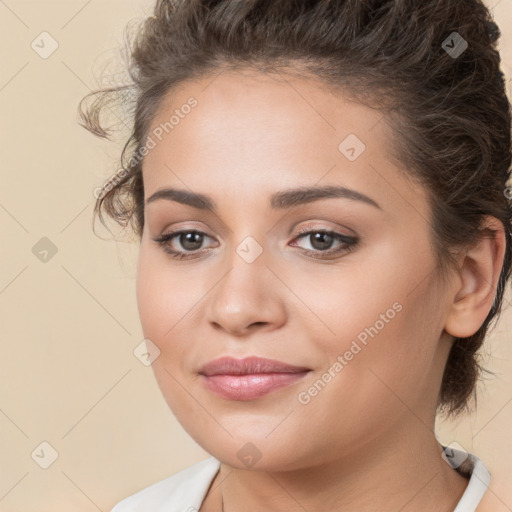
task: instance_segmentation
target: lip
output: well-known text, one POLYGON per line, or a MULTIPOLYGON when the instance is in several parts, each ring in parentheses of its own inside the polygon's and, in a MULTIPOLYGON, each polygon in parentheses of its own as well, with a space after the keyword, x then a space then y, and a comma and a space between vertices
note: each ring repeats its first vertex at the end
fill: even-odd
POLYGON ((212 360, 201 368, 198 373, 206 376, 219 375, 242 375, 268 373, 297 373, 310 370, 310 368, 291 365, 277 360, 270 359, 253 356, 247 357, 243 359, 238 359, 227 356, 212 360))
POLYGON ((233 400, 249 400, 261 397, 271 392, 294 383, 303 378, 312 369, 292 365, 275 360, 253 356, 242 359, 237 359, 230 357, 221 357, 210 362, 201 368, 198 372, 208 389, 218 395, 233 400))

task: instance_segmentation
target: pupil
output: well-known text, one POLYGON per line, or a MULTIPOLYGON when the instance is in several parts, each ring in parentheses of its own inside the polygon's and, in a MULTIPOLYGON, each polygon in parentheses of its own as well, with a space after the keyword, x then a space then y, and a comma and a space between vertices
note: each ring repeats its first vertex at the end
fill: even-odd
POLYGON ((313 235, 313 241, 312 246, 317 249, 327 249, 331 245, 333 237, 327 233, 316 233, 313 235), (320 245, 319 247, 315 247, 315 245, 320 239, 320 245), (325 237, 327 237, 327 242, 325 241, 325 237))
POLYGON ((201 239, 201 234, 195 232, 191 232, 189 233, 183 234, 182 233, 180 242, 184 248, 193 251, 193 250, 197 250, 201 245, 202 240, 201 239), (193 239, 196 237, 199 237, 199 241, 193 239), (185 242, 183 242, 183 237, 185 237, 185 242), (186 245, 190 243, 192 246, 186 245), (198 244, 198 247, 194 246, 198 244))

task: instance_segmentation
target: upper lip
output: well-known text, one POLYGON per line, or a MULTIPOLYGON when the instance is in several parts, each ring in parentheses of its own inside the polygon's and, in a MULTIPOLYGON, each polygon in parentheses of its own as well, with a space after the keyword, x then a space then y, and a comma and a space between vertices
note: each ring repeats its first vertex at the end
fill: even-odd
POLYGON ((201 368, 198 373, 207 376, 223 374, 236 375, 240 375, 266 373, 297 373, 311 370, 308 368, 291 365, 280 361, 253 356, 247 357, 243 359, 238 359, 227 356, 212 360, 201 368))

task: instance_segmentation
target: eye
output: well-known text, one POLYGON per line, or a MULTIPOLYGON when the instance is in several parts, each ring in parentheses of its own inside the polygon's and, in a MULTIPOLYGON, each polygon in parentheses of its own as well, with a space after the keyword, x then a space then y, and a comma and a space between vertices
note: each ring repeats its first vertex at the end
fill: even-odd
POLYGON ((359 242, 358 238, 342 234, 331 230, 322 229, 303 228, 299 230, 299 236, 295 238, 299 240, 305 239, 309 241, 313 249, 305 249, 304 252, 308 255, 310 255, 315 258, 324 258, 353 250, 359 242), (336 247, 332 248, 332 245, 336 240, 340 245, 336 247))
POLYGON ((202 252, 200 249, 205 237, 210 238, 206 233, 195 230, 182 230, 173 232, 163 235, 159 238, 154 239, 164 250, 166 252, 176 259, 186 259, 191 257, 195 257, 197 252, 202 252), (177 250, 172 247, 174 238, 176 238, 180 246, 186 251, 177 250), (187 254, 188 251, 192 254, 187 254))
MULTIPOLYGON (((299 230, 299 235, 294 240, 300 240, 309 238, 312 249, 302 249, 306 255, 319 259, 327 259, 332 256, 348 252, 354 249, 359 242, 358 238, 341 234, 331 230, 323 229, 317 229, 303 228, 299 230), (338 242, 339 246, 332 248, 332 247, 333 242, 338 242)), ((178 260, 196 258, 208 250, 201 248, 205 239, 210 237, 206 233, 195 230, 178 230, 166 234, 154 239, 163 249, 167 253, 172 257, 178 260), (180 245, 183 250, 176 246, 176 242, 180 245)))

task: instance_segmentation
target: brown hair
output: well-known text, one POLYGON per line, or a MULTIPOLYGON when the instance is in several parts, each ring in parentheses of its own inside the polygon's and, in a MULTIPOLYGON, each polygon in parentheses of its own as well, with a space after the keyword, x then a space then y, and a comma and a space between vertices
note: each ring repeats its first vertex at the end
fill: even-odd
POLYGON ((303 76, 307 74, 321 78, 327 86, 342 88, 363 104, 379 106, 394 131, 393 156, 408 169, 408 175, 426 186, 432 213, 431 232, 440 275, 454 265, 453 249, 467 247, 484 234, 480 228, 483 215, 495 216, 505 226, 506 252, 493 306, 479 330, 468 338, 455 338, 442 380, 438 404, 439 411, 455 415, 467 409, 482 367, 477 351, 481 347, 490 323, 501 311, 504 291, 511 272, 512 210, 507 191, 511 161, 511 113, 497 47, 500 32, 490 13, 480 0, 171 0, 157 0, 153 16, 146 18, 128 43, 130 83, 94 91, 83 98, 79 108, 80 124, 98 136, 109 138, 109 129, 102 126, 99 115, 112 101, 127 102, 127 91, 133 106, 133 130, 121 153, 121 171, 105 185, 95 205, 95 212, 105 225, 102 210, 124 227, 129 223, 140 238, 144 225, 144 193, 142 175, 142 156, 150 125, 164 97, 183 81, 228 69, 245 68, 268 72, 280 71, 303 76), (84 110, 84 101, 91 97, 95 100, 84 110))

